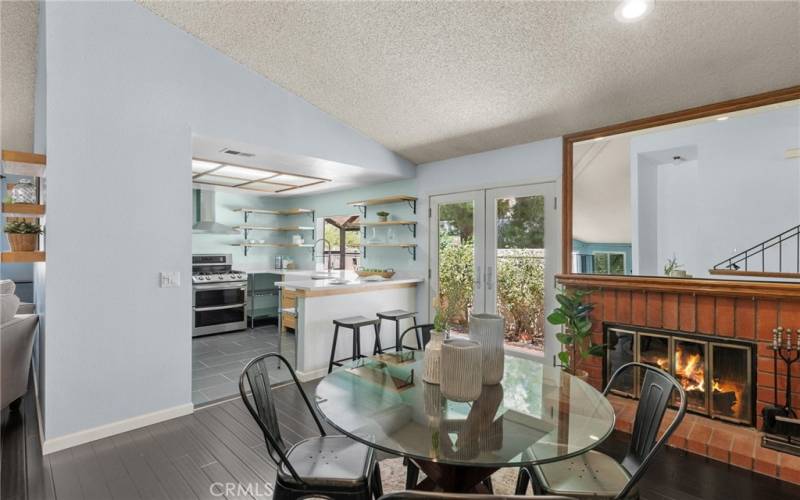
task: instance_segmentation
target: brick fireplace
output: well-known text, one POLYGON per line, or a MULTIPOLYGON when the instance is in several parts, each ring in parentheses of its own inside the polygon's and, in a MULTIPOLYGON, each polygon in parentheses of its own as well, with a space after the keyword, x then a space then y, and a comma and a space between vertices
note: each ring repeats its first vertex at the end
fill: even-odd
MULTIPOLYGON (((594 343, 606 343, 609 334, 621 333, 629 351, 643 361, 660 362, 680 380, 676 368, 685 368, 691 356, 701 356, 693 362, 702 366, 704 388, 721 378, 735 378, 737 386, 729 385, 714 396, 714 391, 692 391, 688 399, 691 412, 670 440, 671 446, 757 472, 800 484, 800 457, 761 447, 762 408, 773 403, 775 377, 772 354, 773 329, 780 325, 793 330, 800 328, 800 301, 783 298, 777 293, 772 296, 746 296, 726 290, 718 294, 711 290, 695 291, 686 286, 685 291, 642 290, 633 280, 627 287, 620 281, 601 287, 586 278, 559 279, 568 287, 595 290, 587 299, 596 305, 592 314, 594 343), (725 374, 713 373, 715 355, 719 373, 721 348, 731 348, 730 353, 725 353, 725 374), (751 372, 736 373, 740 368, 751 372), (680 349, 681 360, 675 357, 680 349)), ((610 398, 618 413, 618 429, 629 432, 637 402, 624 396, 627 389, 623 386, 618 395, 610 398)), ((599 389, 607 381, 609 356, 590 359, 582 366, 589 372, 589 382, 599 389)), ((795 369, 792 384, 794 409, 800 414, 800 375, 795 369)), ((786 381, 785 367, 778 363, 778 403, 783 404, 786 381)), ((627 388, 633 394, 636 388, 636 379, 627 380, 627 388)), ((694 379, 684 379, 684 388, 698 382, 694 379)))

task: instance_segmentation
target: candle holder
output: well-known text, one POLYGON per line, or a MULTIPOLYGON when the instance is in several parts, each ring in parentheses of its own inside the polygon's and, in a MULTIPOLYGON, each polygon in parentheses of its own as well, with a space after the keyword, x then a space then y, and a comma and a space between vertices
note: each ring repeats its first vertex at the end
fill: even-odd
POLYGON ((784 330, 783 327, 777 327, 773 332, 773 342, 771 347, 773 351, 775 380, 774 387, 774 398, 775 406, 777 406, 778 377, 777 360, 779 358, 786 363, 786 393, 784 406, 782 407, 786 415, 797 419, 797 413, 792 409, 791 372, 792 364, 800 359, 800 329, 795 333, 796 341, 796 346, 792 342, 792 330, 788 328, 784 330), (783 337, 784 332, 785 333, 785 343, 783 337))

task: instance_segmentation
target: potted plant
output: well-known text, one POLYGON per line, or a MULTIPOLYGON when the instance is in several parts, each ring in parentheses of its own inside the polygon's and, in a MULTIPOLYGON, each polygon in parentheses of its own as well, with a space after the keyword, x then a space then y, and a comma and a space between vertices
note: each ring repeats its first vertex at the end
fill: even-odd
POLYGON ((389 214, 389 212, 384 211, 380 211, 375 214, 378 216, 379 222, 387 222, 389 214))
POLYGON ((12 251, 21 252, 36 251, 38 242, 38 235, 43 232, 41 226, 37 223, 28 222, 24 220, 9 222, 5 225, 5 230, 12 251))
POLYGON ((674 277, 686 277, 686 271, 682 270, 683 265, 678 262, 677 258, 674 254, 672 258, 668 259, 664 267, 664 272, 665 276, 674 277))
POLYGON ((582 361, 590 356, 603 356, 603 345, 591 342, 591 333, 592 323, 589 317, 594 305, 590 303, 584 303, 583 299, 592 292, 579 290, 573 291, 561 290, 556 295, 559 306, 553 310, 547 319, 550 324, 561 326, 562 331, 556 334, 556 338, 562 345, 562 351, 557 354, 563 368, 569 373, 585 380, 588 378, 588 373, 580 368, 582 361))
POLYGON ((430 333, 430 339, 424 349, 425 353, 423 373, 423 381, 433 384, 439 384, 441 375, 441 353, 442 345, 447 336, 450 321, 454 315, 454 309, 453 301, 447 300, 447 296, 441 296, 434 301, 434 309, 435 313, 433 323, 433 328, 430 333))

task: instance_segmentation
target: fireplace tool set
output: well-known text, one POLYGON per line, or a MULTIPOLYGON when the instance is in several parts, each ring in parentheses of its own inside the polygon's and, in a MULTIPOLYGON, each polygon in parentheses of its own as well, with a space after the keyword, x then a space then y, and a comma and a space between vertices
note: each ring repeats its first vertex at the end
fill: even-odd
POLYGON ((765 435, 762 440, 762 446, 794 454, 800 456, 800 421, 792 407, 791 373, 792 365, 800 359, 800 328, 795 332, 796 344, 792 343, 792 329, 777 327, 773 332, 773 339, 771 347, 773 351, 774 395, 774 405, 763 408, 764 428, 765 435), (784 405, 779 407, 778 398, 778 358, 786 364, 786 392, 784 405))

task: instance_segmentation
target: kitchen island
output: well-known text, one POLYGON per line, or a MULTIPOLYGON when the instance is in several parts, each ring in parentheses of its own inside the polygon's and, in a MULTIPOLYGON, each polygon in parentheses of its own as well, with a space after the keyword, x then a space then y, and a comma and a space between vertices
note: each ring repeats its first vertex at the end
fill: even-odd
MULTIPOLYGON (((306 381, 321 377, 327 372, 334 331, 333 320, 359 315, 374 319, 378 312, 396 309, 416 311, 416 287, 425 280, 420 278, 399 276, 383 281, 364 281, 351 271, 333 271, 330 279, 311 279, 325 273, 308 271, 303 273, 286 273, 283 281, 275 282, 275 286, 280 288, 283 294, 289 293, 295 298, 294 317, 296 341, 296 361, 295 368, 300 379, 306 381), (339 279, 347 283, 336 284, 339 279)), ((336 358, 350 357, 352 351, 351 330, 341 329, 336 358)), ((363 328, 361 334, 361 349, 364 354, 371 353, 374 345, 374 332, 372 328, 363 328)), ((382 346, 393 346, 395 331, 393 323, 385 326, 380 333, 382 346)), ((411 319, 401 320, 401 332, 412 325, 411 319)))

